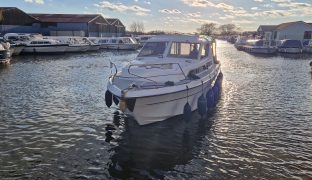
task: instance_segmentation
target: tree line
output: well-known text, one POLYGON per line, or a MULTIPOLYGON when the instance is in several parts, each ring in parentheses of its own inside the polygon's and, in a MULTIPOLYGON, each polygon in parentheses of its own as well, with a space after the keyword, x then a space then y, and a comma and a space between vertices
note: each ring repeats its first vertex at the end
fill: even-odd
POLYGON ((212 36, 213 35, 233 35, 237 34, 240 30, 235 24, 228 24, 218 25, 214 23, 204 23, 206 24, 201 25, 201 27, 197 29, 198 33, 204 35, 212 36))
MULTIPOLYGON (((211 36, 216 35, 224 35, 222 36, 234 35, 238 34, 240 30, 235 24, 228 24, 218 25, 214 23, 206 23, 199 26, 201 27, 197 29, 197 33, 199 34, 211 36)), ((140 34, 144 34, 145 32, 145 28, 143 23, 141 22, 132 22, 134 23, 130 24, 128 33, 137 35, 140 34)), ((174 34, 177 32, 171 32, 171 33, 163 31, 151 31, 147 34, 174 34)))

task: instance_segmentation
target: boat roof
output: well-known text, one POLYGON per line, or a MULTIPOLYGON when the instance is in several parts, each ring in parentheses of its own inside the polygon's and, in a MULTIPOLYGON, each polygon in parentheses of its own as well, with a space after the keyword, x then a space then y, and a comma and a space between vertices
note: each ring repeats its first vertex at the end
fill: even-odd
POLYGON ((189 35, 157 35, 159 36, 155 36, 149 39, 147 42, 159 42, 168 41, 181 42, 198 43, 209 42, 213 39, 207 36, 203 36, 189 35))

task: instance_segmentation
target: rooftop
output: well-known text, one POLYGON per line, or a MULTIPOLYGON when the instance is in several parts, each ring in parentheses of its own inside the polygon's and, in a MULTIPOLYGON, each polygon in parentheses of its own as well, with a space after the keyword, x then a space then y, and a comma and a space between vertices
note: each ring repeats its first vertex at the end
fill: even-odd
POLYGON ((37 19, 42 22, 50 22, 55 23, 59 22, 70 23, 72 22, 73 23, 89 22, 94 19, 100 16, 101 15, 95 14, 28 14, 31 16, 37 19))

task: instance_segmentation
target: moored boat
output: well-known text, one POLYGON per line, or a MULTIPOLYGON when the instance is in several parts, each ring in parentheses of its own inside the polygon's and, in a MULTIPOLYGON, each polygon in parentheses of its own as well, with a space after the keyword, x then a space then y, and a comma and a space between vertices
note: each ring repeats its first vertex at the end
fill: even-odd
POLYGON ((22 53, 30 53, 34 54, 39 53, 44 53, 48 54, 53 53, 64 53, 68 47, 68 44, 62 43, 59 41, 51 39, 40 39, 34 38, 36 39, 31 39, 30 41, 26 41, 24 44, 25 46, 22 51, 22 53))
POLYGON ((304 52, 303 51, 303 46, 301 41, 299 40, 291 40, 287 39, 289 40, 282 40, 281 44, 278 48, 278 52, 283 53, 293 53, 295 54, 304 52))
POLYGON ((82 37, 68 36, 46 36, 43 38, 47 39, 51 39, 60 41, 61 43, 68 44, 68 46, 66 48, 65 52, 73 53, 80 52, 85 52, 89 50, 90 48, 88 43, 84 42, 82 37))
POLYGON ((246 45, 243 46, 242 49, 247 52, 255 54, 273 54, 277 52, 277 48, 274 41, 266 40, 247 40, 246 45))
POLYGON ((104 49, 124 50, 134 50, 138 49, 140 44, 133 38, 131 37, 103 37, 99 38, 93 38, 93 42, 97 43, 98 44, 104 49))
POLYGON ((303 52, 308 53, 312 53, 312 40, 308 40, 304 42, 303 45, 303 52))
MULTIPOLYGON (((207 37, 179 35, 165 35, 163 36, 156 36, 148 40, 134 61, 131 62, 119 72, 112 74, 109 80, 105 97, 106 104, 110 106, 114 103, 119 105, 119 108, 126 114, 134 117, 139 124, 143 125, 162 121, 171 117, 183 114, 186 119, 190 118, 191 112, 198 109, 199 114, 204 115, 208 108, 212 108, 215 104, 217 98, 221 87, 222 75, 219 62, 216 58, 216 41, 207 37)), ((116 67, 112 62, 111 67, 116 67)))
POLYGON ((240 51, 242 51, 244 46, 247 44, 247 40, 248 40, 246 37, 238 36, 235 43, 234 44, 235 48, 240 51))

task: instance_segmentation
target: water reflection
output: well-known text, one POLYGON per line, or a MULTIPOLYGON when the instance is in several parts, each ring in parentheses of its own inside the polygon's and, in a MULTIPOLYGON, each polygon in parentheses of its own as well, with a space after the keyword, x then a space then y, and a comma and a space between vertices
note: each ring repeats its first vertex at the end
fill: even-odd
MULTIPOLYGON (((175 117, 165 121, 145 126, 140 126, 131 118, 125 118, 125 131, 120 134, 120 138, 118 142, 118 146, 113 148, 114 153, 111 158, 111 163, 109 167, 109 171, 111 176, 124 179, 130 177, 139 178, 148 178, 152 177, 163 178, 161 172, 171 170, 177 165, 183 165, 189 163, 192 159, 194 155, 198 154, 200 141, 210 129, 212 125, 210 117, 214 114, 210 114, 208 117, 201 119, 197 113, 193 113, 193 120, 186 122, 182 116, 175 117)), ((114 122, 119 122, 118 118, 114 118, 114 122)))

